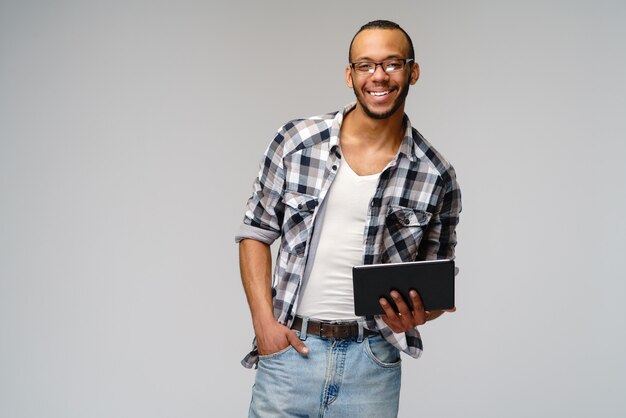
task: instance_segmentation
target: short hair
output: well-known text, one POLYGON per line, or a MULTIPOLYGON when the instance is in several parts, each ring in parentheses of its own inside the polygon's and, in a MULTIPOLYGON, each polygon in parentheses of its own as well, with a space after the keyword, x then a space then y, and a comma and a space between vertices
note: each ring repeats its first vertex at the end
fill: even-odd
POLYGON ((376 20, 367 23, 361 27, 353 37, 349 47, 348 61, 350 62, 351 58, 351 51, 353 43, 355 39, 358 34, 365 30, 374 29, 381 29, 398 30, 402 32, 406 38, 409 46, 409 55, 407 58, 415 59, 415 54, 413 44, 411 39, 407 32, 401 27, 396 23, 391 21, 385 20, 376 20))

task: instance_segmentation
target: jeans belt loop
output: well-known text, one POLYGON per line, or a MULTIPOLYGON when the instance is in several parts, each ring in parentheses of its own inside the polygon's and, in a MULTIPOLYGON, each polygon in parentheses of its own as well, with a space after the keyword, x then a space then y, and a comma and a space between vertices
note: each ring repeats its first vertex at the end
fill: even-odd
POLYGON ((358 329, 358 333, 357 342, 361 343, 364 339, 364 328, 363 319, 359 318, 357 321, 358 329))
POLYGON ((302 323, 300 331, 300 340, 305 341, 307 337, 307 329, 308 325, 309 317, 305 316, 302 317, 302 323))

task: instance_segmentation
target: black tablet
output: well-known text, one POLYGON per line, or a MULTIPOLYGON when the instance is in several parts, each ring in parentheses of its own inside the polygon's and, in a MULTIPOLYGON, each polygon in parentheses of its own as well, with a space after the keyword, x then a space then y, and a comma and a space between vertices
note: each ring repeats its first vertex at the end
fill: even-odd
POLYGON ((362 265, 353 267, 353 280, 355 315, 362 316, 383 314, 384 312, 379 302, 380 297, 385 297, 396 308, 390 296, 391 290, 398 290, 412 310, 412 304, 409 297, 409 291, 414 288, 421 297, 425 310, 443 310, 455 307, 454 294, 454 260, 439 260, 382 264, 362 265))

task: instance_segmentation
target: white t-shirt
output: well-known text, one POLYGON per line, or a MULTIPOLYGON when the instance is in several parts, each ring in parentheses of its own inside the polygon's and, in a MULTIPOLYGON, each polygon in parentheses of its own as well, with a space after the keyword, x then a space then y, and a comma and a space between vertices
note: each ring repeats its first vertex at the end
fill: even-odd
POLYGON ((341 164, 326 198, 326 209, 321 228, 315 259, 307 283, 304 283, 297 314, 320 320, 353 320, 357 318, 354 313, 354 304, 352 278, 352 266, 363 264, 364 238, 364 230, 368 214, 368 206, 375 192, 380 174, 361 176, 357 175, 344 160, 341 164))

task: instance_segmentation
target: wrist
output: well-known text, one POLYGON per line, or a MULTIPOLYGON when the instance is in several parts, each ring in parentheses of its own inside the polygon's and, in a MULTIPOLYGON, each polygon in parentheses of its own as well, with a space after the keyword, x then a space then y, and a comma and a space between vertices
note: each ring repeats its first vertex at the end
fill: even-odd
POLYGON ((253 326, 255 334, 259 334, 265 329, 275 324, 276 320, 271 312, 266 312, 266 313, 254 315, 253 318, 253 326))

